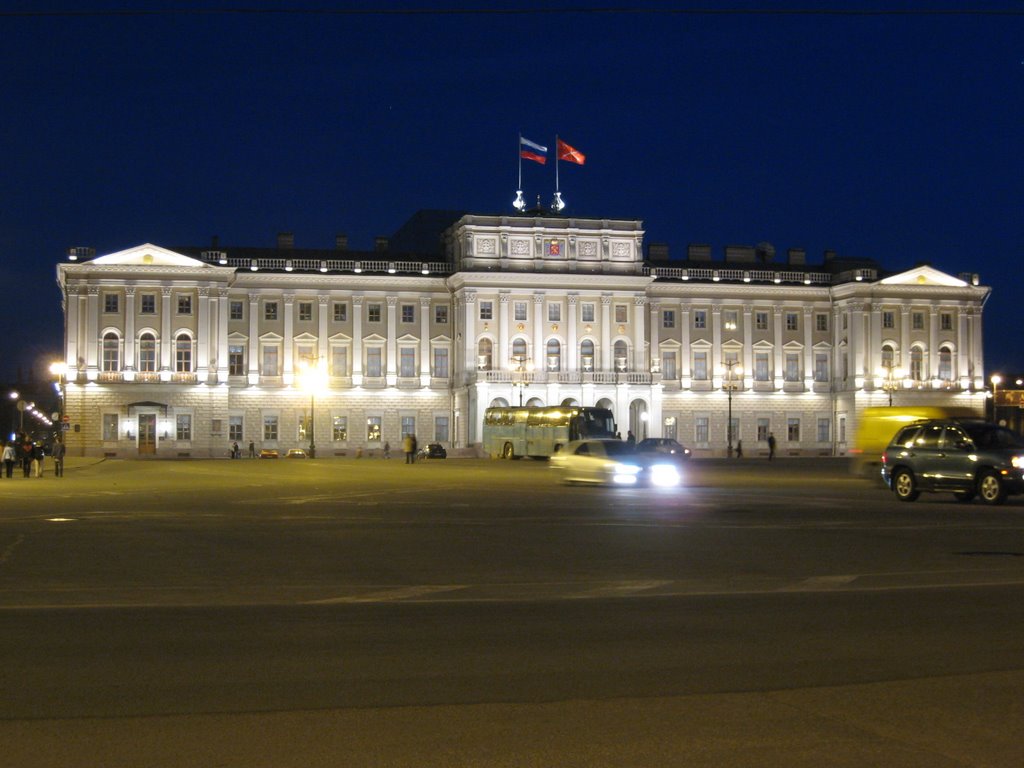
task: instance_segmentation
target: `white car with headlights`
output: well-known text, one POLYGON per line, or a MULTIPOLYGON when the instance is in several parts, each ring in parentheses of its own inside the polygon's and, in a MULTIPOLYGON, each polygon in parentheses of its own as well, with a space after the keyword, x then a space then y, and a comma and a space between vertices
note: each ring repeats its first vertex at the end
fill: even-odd
POLYGON ((655 457, 638 454, 632 445, 621 440, 609 439, 589 439, 570 442, 550 458, 550 467, 559 474, 562 481, 568 484, 577 483, 594 483, 610 485, 650 485, 671 487, 679 485, 682 479, 679 464, 670 457, 655 457))

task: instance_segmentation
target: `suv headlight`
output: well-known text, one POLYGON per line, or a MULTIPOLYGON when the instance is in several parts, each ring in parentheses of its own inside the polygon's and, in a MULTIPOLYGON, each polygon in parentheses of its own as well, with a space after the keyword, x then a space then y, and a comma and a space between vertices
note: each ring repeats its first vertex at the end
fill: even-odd
POLYGON ((1010 461, 1011 465, 1015 468, 1020 469, 1024 468, 1024 456, 1013 456, 1010 461))

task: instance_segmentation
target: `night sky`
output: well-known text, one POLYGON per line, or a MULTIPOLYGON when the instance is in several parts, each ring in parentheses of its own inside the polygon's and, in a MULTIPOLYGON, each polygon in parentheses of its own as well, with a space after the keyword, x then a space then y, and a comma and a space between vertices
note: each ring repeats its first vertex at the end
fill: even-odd
MULTIPOLYGON (((683 257, 688 243, 710 243, 720 259, 726 245, 773 244, 779 254, 798 246, 817 264, 826 248, 901 270, 925 261, 951 274, 976 271, 994 290, 985 311, 987 371, 1024 372, 1021 331, 1024 121, 1024 2, 800 3, 818 13, 778 13, 781 3, 642 4, 650 8, 733 8, 730 12, 599 11, 601 7, 529 2, 382 3, 416 12, 314 12, 303 7, 373 8, 377 3, 148 2, 0 2, 0 278, 6 291, 0 317, 0 381, 59 355, 62 333, 55 267, 69 246, 92 246, 101 254, 148 242, 169 247, 207 244, 215 234, 222 246, 274 246, 277 231, 294 231, 296 247, 333 247, 335 234, 347 233, 352 249, 372 249, 374 236, 390 234, 420 208, 513 214, 519 134, 553 149, 556 133, 587 156, 585 166, 559 164, 565 215, 643 219, 649 242, 668 242, 672 256, 683 257), (38 13, 42 7, 70 7, 74 13, 38 13)), ((550 203, 554 190, 554 165, 522 164, 525 199, 550 203)))

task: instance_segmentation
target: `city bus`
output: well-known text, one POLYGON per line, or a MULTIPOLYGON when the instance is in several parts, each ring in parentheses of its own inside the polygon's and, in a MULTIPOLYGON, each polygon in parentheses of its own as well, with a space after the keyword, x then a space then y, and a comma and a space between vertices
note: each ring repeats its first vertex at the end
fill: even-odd
POLYGON ((616 426, 610 409, 591 407, 568 406, 534 407, 489 407, 485 412, 482 437, 483 450, 492 458, 516 459, 526 456, 533 458, 548 458, 570 441, 588 438, 615 438, 616 426))

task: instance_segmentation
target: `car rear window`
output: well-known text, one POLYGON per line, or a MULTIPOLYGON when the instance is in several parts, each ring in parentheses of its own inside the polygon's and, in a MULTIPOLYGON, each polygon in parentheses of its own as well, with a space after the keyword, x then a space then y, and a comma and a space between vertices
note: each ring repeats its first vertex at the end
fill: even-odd
POLYGON ((625 442, 617 441, 610 441, 603 443, 607 456, 617 456, 630 455, 634 453, 632 446, 625 442))
POLYGON ((1019 448, 1024 447, 1024 438, 1011 430, 991 424, 976 424, 962 425, 978 448, 1019 448))

